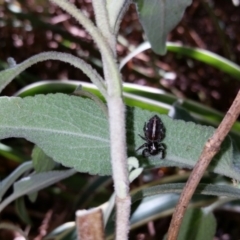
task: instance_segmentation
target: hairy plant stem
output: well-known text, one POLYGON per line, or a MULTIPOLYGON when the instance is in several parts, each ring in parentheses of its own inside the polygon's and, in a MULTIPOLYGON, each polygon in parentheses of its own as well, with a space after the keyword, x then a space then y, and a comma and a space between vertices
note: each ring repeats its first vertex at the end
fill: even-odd
POLYGON ((111 156, 113 177, 116 196, 116 206, 117 210, 116 219, 116 239, 121 240, 128 239, 129 225, 130 208, 131 204, 131 199, 129 195, 129 186, 128 171, 126 150, 125 115, 125 106, 123 102, 122 96, 112 95, 111 90, 115 85, 110 83, 108 87, 109 93, 108 103, 109 115, 110 138, 111 150, 111 156))
POLYGON ((55 3, 60 7, 67 12, 79 22, 86 30, 91 36, 97 45, 101 53, 103 61, 103 64, 107 64, 105 65, 108 66, 108 71, 110 71, 108 74, 109 78, 104 77, 106 81, 111 81, 115 82, 115 87, 114 91, 117 95, 121 90, 121 79, 118 67, 115 61, 114 55, 109 45, 104 37, 98 28, 94 25, 92 21, 85 16, 80 10, 75 7, 75 5, 66 0, 49 0, 55 3))
POLYGON ((129 0, 120 0, 116 1, 110 0, 106 0, 107 6, 107 10, 109 14, 109 23, 112 31, 117 35, 122 18, 129 6, 129 4, 132 2, 129 0))
POLYGON ((109 15, 106 6, 106 0, 93 0, 92 2, 94 10, 96 24, 99 29, 103 35, 105 39, 108 43, 115 56, 116 56, 116 36, 111 29, 109 24, 109 15))
MULTIPOLYGON (((114 184, 116 196, 117 211, 116 228, 116 239, 123 240, 128 239, 130 208, 131 202, 129 192, 129 186, 128 171, 126 149, 126 140, 125 117, 125 107, 122 95, 122 81, 118 66, 116 63, 116 58, 115 54, 116 48, 115 44, 109 45, 109 41, 106 40, 104 36, 110 36, 106 33, 102 33, 101 31, 105 31, 104 28, 98 29, 83 13, 67 0, 51 0, 75 18, 88 32, 96 43, 102 55, 104 74, 107 86, 107 97, 109 121, 110 137, 111 160, 114 184)), ((107 12, 101 7, 102 13, 107 12)), ((118 15, 116 15, 115 19, 117 22, 118 15)), ((114 43, 111 39, 110 43, 114 43)), ((94 11, 97 11, 96 6, 94 11)), ((109 10, 107 14, 110 14, 109 10)), ((98 16, 98 13, 94 13, 98 16)), ((110 22, 110 28, 111 26, 111 20, 110 22)), ((107 20, 107 16, 105 16, 107 20)))
MULTIPOLYGON (((111 162, 112 168, 115 191, 116 211, 116 222, 115 239, 120 240, 128 239, 129 225, 130 225, 129 221, 131 202, 131 198, 129 194, 129 184, 127 159, 126 150, 125 105, 123 101, 122 90, 122 83, 120 73, 116 74, 106 60, 105 56, 101 51, 105 79, 108 85, 108 96, 107 100, 108 104, 108 108, 110 135, 111 162)), ((97 24, 110 48, 112 53, 112 60, 114 65, 119 69, 116 63, 116 35, 108 25, 104 27, 99 25, 102 23, 97 21, 102 19, 109 22, 109 16, 112 17, 112 12, 107 11, 105 0, 94 0, 93 3, 97 24)), ((114 20, 117 21, 117 16, 114 20)))

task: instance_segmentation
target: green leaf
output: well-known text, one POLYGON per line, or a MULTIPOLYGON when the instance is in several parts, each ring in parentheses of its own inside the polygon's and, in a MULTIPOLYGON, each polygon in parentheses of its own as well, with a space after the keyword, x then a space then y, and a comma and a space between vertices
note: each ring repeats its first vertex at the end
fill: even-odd
POLYGON ((22 163, 26 158, 26 156, 24 156, 20 153, 11 147, 4 144, 0 143, 0 155, 12 161, 14 161, 18 163, 22 163))
POLYGON ((198 240, 211 240, 214 238, 216 230, 216 220, 212 213, 206 213, 203 211, 205 210, 189 208, 191 209, 188 209, 183 219, 183 220, 179 234, 178 238, 176 239, 181 240, 191 239, 198 240))
MULTIPOLYGON (((182 44, 170 42, 167 42, 167 49, 169 52, 173 52, 183 56, 192 58, 211 66, 216 68, 221 71, 229 75, 238 80, 240 80, 240 66, 233 62, 217 54, 204 49, 196 48, 182 45, 182 44)), ((151 49, 151 46, 149 42, 145 42, 141 44, 136 48, 129 54, 121 60, 120 65, 120 69, 122 69, 126 64, 129 61, 133 58, 140 53, 149 49, 151 49)))
MULTIPOLYGON (((160 194, 172 193, 176 193, 180 194, 185 185, 185 183, 167 183, 169 184, 164 184, 158 185, 151 187, 146 188, 142 190, 140 190, 136 192, 132 195, 132 202, 134 202, 142 199, 148 197, 154 196, 160 194)), ((197 188, 195 192, 195 194, 208 195, 215 196, 219 196, 219 197, 223 196, 233 199, 231 198, 236 198, 240 199, 240 189, 229 185, 206 184, 201 183, 200 183, 197 188)))
POLYGON ((233 62, 217 54, 204 49, 188 47, 189 46, 183 46, 179 44, 169 42, 168 45, 168 51, 173 52, 180 54, 184 56, 190 57, 199 61, 203 62, 220 70, 221 71, 226 73, 238 80, 240 80, 240 66, 233 62))
POLYGON ((52 171, 41 173, 30 175, 32 176, 25 177, 14 183, 14 190, 12 194, 2 201, 0 205, 0 212, 10 203, 21 196, 25 195, 26 194, 30 194, 47 187, 51 185, 76 173, 75 170, 71 169, 70 170, 54 171, 52 171))
POLYGON ((0 201, 1 201, 3 196, 6 192, 11 186, 23 173, 32 169, 33 168, 31 160, 23 163, 19 166, 9 175, 2 181, 0 181, 0 201))
POLYGON ((23 197, 19 198, 18 198, 15 203, 15 208, 17 213, 20 218, 25 224, 29 224, 31 225, 32 223, 27 211, 25 204, 24 199, 23 197))
POLYGON ((107 120, 104 114, 93 101, 74 96, 70 96, 62 94, 51 95, 51 94, 46 96, 40 95, 33 97, 28 97, 23 99, 19 98, 10 98, 4 97, 0 99, 0 114, 9 113, 0 119, 0 138, 13 137, 23 137, 39 146, 45 153, 55 161, 59 162, 68 167, 72 167, 81 172, 88 172, 94 174, 111 174, 108 126, 107 120))
POLYGON ((183 108, 180 102, 181 101, 176 101, 173 105, 169 112, 168 116, 169 116, 174 119, 184 120, 186 122, 193 122, 197 123, 197 121, 191 116, 187 110, 183 108))
MULTIPOLYGON (((92 174, 107 175, 111 175, 108 123, 105 116, 93 101, 74 96, 59 94, 50 94, 45 96, 39 95, 22 99, 13 97, 13 98, 4 97, 0 98, 0 138, 15 137, 21 137, 25 138, 39 146, 48 156, 68 167, 72 167, 81 172, 88 172, 92 174)), ((166 166, 193 167, 201 153, 203 147, 207 140, 214 133, 214 128, 200 125, 190 122, 187 123, 180 120, 173 120, 165 115, 160 115, 166 130, 166 136, 163 141, 167 148, 166 158, 162 159, 157 155, 153 157, 145 158, 142 157, 141 151, 134 151, 145 142, 137 134, 143 134, 143 129, 144 123, 150 119, 155 113, 135 108, 127 111, 128 116, 127 121, 127 135, 128 151, 130 156, 137 156, 141 161, 143 166, 150 168, 166 166)), ((235 179, 240 180, 240 175, 233 169, 232 162, 233 159, 239 159, 239 152, 233 149, 230 138, 227 138, 222 146, 221 150, 213 160, 209 169, 215 172, 235 179)))
POLYGON ((33 204, 35 202, 38 196, 38 192, 33 192, 29 194, 28 193, 28 198, 33 204))
MULTIPOLYGON (((149 197, 143 195, 138 199, 142 199, 142 201, 136 205, 134 202, 135 196, 132 197, 132 209, 133 213, 130 219, 131 229, 142 226, 146 224, 150 221, 153 221, 167 216, 171 216, 177 203, 179 198, 179 194, 171 193, 171 189, 168 193, 161 194, 161 193, 156 194, 149 197), (138 207, 135 209, 133 208, 138 207)), ((217 200, 215 197, 209 196, 202 196, 194 195, 189 206, 194 207, 205 206, 211 204, 217 200)), ((111 217, 108 222, 106 229, 106 233, 109 239, 112 237, 108 236, 114 234, 114 218, 111 217)), ((167 193, 167 188, 166 191, 167 193)))
MULTIPOLYGON (((193 167, 198 159, 207 140, 213 135, 214 129, 213 127, 209 127, 196 124, 192 122, 185 122, 181 120, 173 120, 168 117, 162 114, 161 117, 162 121, 166 129, 166 135, 163 141, 167 148, 167 153, 165 159, 160 160, 158 155, 154 157, 149 158, 147 164, 154 167, 158 166, 160 167, 164 166, 193 167)), ((235 179, 240 179, 240 175, 233 169, 232 162, 233 158, 239 158, 239 152, 232 147, 230 138, 228 136, 222 145, 221 149, 217 155, 215 156, 210 165, 209 170, 227 176, 231 177, 235 179)), ((143 134, 143 129, 144 122, 151 118, 154 114, 151 112, 134 108, 134 119, 136 119, 135 126, 135 134, 134 138, 136 141, 136 147, 140 146, 144 142, 137 135, 137 133, 143 134)))
POLYGON ((151 44, 153 50, 157 53, 163 55, 166 53, 166 42, 168 33, 176 26, 181 19, 185 10, 187 6, 188 6, 193 2, 190 0, 183 0, 179 1, 173 0, 151 0, 151 3, 149 3, 149 0, 133 0, 136 2, 139 16, 145 32, 151 44))
MULTIPOLYGON (((134 107, 138 107, 163 114, 167 114, 172 105, 177 99, 174 95, 167 93, 162 90, 150 87, 142 86, 135 84, 126 83, 123 85, 124 95, 124 100, 127 105, 134 107)), ((29 96, 33 96, 37 94, 45 94, 61 92, 62 93, 72 93, 80 84, 86 92, 88 91, 96 95, 101 98, 100 92, 97 89, 95 85, 89 83, 78 81, 61 81, 55 80, 53 81, 43 81, 31 84, 19 91, 16 95, 23 97, 29 96)), ((203 122, 207 125, 212 124, 216 125, 223 119, 223 114, 213 109, 190 100, 181 100, 181 104, 185 109, 194 114, 194 117, 203 122)), ((240 124, 236 122, 236 126, 235 130, 240 130, 240 124)))
POLYGON ((41 172, 48 171, 52 170, 54 168, 55 164, 54 160, 46 155, 43 150, 36 146, 35 146, 33 150, 32 155, 33 166, 35 170, 37 173, 41 172))

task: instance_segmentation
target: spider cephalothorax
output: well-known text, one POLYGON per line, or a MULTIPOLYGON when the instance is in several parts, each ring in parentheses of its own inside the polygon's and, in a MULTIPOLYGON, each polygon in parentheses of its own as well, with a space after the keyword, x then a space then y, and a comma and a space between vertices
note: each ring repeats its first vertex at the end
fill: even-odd
POLYGON ((152 155, 156 155, 160 153, 162 154, 162 158, 164 158, 165 154, 166 146, 160 142, 164 139, 166 130, 160 118, 156 115, 154 115, 146 124, 145 122, 143 129, 145 137, 139 135, 142 139, 146 141, 146 143, 145 143, 138 148, 137 151, 143 148, 142 155, 145 157, 152 155))

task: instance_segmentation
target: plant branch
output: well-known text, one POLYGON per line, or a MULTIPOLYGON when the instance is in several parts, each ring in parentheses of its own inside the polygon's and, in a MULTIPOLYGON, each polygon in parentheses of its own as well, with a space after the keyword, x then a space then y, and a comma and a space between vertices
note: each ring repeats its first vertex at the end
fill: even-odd
MULTIPOLYGON (((94 10, 96 21, 97 26, 103 36, 104 36, 106 43, 108 43, 109 47, 112 52, 113 56, 113 62, 116 62, 116 35, 114 35, 109 24, 109 15, 106 6, 106 0, 93 0, 93 2, 92 2, 94 10)), ((115 77, 112 73, 111 67, 107 62, 105 58, 105 55, 101 53, 101 54, 103 65, 104 76, 106 81, 114 81, 115 77)), ((118 79, 116 78, 115 84, 118 89, 119 88, 120 78, 118 79)))
POLYGON ((240 113, 240 91, 239 91, 232 105, 226 114, 224 118, 219 126, 214 133, 212 137, 208 139, 200 156, 181 194, 177 205, 172 218, 168 232, 168 240, 176 240, 179 232, 182 220, 188 204, 193 194, 205 171, 210 163, 212 159, 219 150, 222 142, 231 129, 232 126, 238 117, 240 113))

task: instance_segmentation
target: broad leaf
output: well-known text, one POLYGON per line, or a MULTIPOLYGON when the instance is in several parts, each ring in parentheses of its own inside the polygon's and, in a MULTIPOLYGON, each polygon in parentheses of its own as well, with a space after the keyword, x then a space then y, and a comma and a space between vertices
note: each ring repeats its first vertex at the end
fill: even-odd
POLYGON ((78 97, 59 94, 53 95, 51 94, 46 96, 40 95, 33 97, 28 97, 23 99, 19 98, 10 98, 4 97, 0 99, 0 115, 3 116, 0 121, 0 138, 13 137, 23 137, 36 144, 50 157, 68 167, 72 167, 81 172, 89 172, 93 174, 111 174, 111 169, 109 159, 109 153, 108 124, 105 116, 93 101, 83 99, 78 97))
MULTIPOLYGON (((196 124, 192 122, 185 122, 181 120, 173 120, 168 117, 164 115, 160 115, 166 129, 166 136, 163 141, 167 148, 167 153, 165 159, 161 160, 160 161, 159 156, 149 158, 147 164, 155 167, 170 166, 189 167, 193 167, 198 159, 207 140, 213 135, 214 131, 213 127, 204 126, 196 124)), ((231 140, 228 136, 222 145, 220 152, 214 157, 211 163, 209 169, 214 172, 236 179, 240 179, 240 174, 233 169, 232 163, 233 159, 239 159, 239 154, 238 150, 232 147, 231 140)), ((137 133, 144 134, 142 129, 145 121, 146 121, 153 116, 153 113, 134 108, 134 119, 136 119, 135 126, 135 134, 129 142, 133 142, 133 139, 136 139, 136 147, 140 146, 144 142, 137 135, 137 133)))
POLYGON ((162 55, 166 53, 166 42, 168 33, 176 26, 181 19, 185 10, 187 6, 188 6, 193 2, 190 0, 183 0, 179 1, 173 0, 151 0, 151 2, 148 0, 134 0, 137 4, 138 13, 145 32, 151 45, 153 50, 157 53, 162 55))
MULTIPOLYGON (((15 137, 23 137, 36 144, 50 157, 55 161, 61 163, 66 166, 72 167, 81 172, 88 172, 92 174, 107 175, 111 175, 108 123, 106 117, 93 101, 74 96, 59 94, 50 94, 45 96, 39 95, 34 97, 18 98, 12 98, 4 97, 0 98, 0 138, 15 137)), ((163 141, 167 148, 166 157, 162 160, 159 155, 147 158, 142 157, 141 150, 136 153, 136 149, 145 142, 137 134, 143 135, 143 127, 145 122, 156 113, 135 108, 127 110, 127 140, 129 156, 137 156, 142 162, 142 166, 151 168, 165 166, 193 167, 197 160, 207 139, 213 134, 214 128, 200 125, 190 122, 187 123, 180 120, 173 120, 165 115, 159 115, 161 118, 166 129, 166 136, 163 141)), ((233 149, 230 138, 227 138, 222 147, 220 153, 213 159, 210 170, 235 179, 240 180, 240 175, 233 169, 232 162, 233 159, 239 159, 239 153, 237 149, 233 149)))

